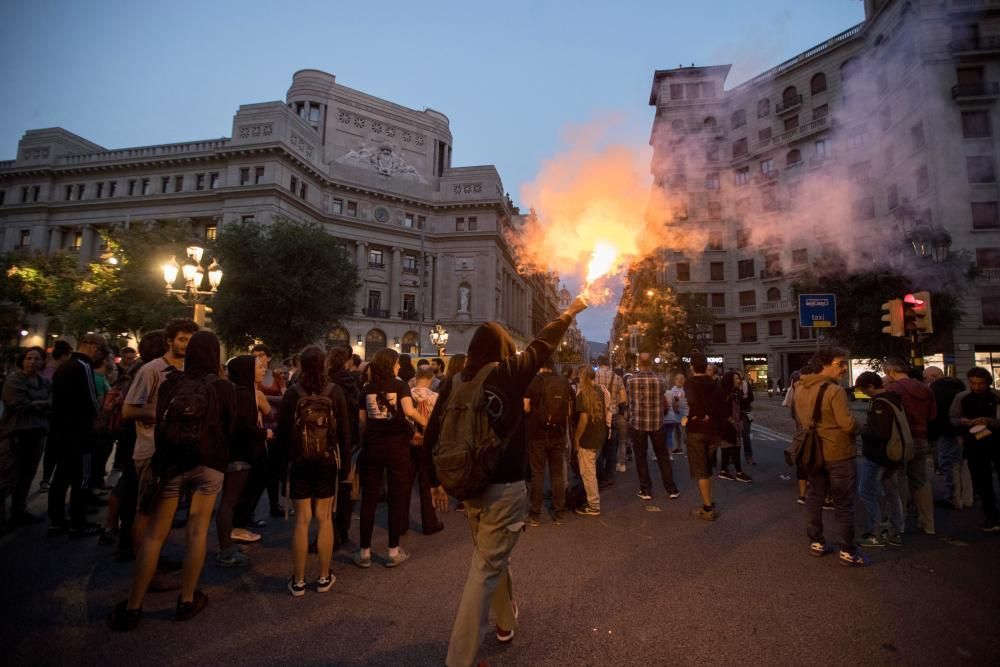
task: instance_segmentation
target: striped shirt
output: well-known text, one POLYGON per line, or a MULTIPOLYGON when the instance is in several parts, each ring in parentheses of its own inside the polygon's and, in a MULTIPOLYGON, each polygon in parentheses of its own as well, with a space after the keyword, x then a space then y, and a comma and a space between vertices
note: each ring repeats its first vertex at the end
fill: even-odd
POLYGON ((627 385, 627 389, 630 419, 629 423, 632 428, 642 431, 655 431, 661 428, 662 398, 664 394, 664 381, 652 372, 641 370, 632 375, 627 385))

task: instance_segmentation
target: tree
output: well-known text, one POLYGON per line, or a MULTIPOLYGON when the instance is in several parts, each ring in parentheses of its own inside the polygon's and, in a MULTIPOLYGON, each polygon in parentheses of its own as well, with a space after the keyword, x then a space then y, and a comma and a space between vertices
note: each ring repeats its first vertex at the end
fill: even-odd
POLYGON ((342 243, 315 224, 303 224, 280 218, 268 226, 248 221, 227 225, 220 230, 216 246, 220 262, 225 268, 225 278, 213 306, 213 322, 221 338, 231 345, 247 346, 257 339, 265 341, 283 356, 298 350, 322 337, 353 308, 355 291, 359 285, 356 269, 342 243))

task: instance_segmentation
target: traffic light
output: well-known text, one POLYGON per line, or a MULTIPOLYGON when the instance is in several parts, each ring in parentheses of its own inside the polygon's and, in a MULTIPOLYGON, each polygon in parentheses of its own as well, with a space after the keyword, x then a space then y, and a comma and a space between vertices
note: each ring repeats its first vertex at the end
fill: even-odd
POLYGON ((909 324, 912 319, 912 327, 916 332, 924 334, 929 334, 933 333, 933 326, 931 308, 931 296, 929 291, 921 291, 907 295, 903 298, 905 313, 905 318, 909 324))
POLYGON ((893 299, 881 304, 882 314, 881 320, 888 324, 882 328, 882 333, 895 337, 901 337, 905 336, 903 300, 899 299, 893 299))

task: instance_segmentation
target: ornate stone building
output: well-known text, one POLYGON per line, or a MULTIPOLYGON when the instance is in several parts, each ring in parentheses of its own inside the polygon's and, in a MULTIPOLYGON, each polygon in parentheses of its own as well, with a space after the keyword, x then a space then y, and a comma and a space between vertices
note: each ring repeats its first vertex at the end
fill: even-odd
POLYGON ((0 162, 0 227, 3 252, 19 249, 68 250, 79 253, 82 265, 100 254, 102 232, 114 225, 189 220, 194 233, 211 241, 221 225, 250 218, 264 223, 278 216, 318 223, 348 246, 361 274, 353 312, 329 333, 329 339, 362 346, 367 357, 382 347, 395 345, 403 352, 436 353, 427 336, 431 324, 440 321, 450 332, 448 351, 464 351, 474 326, 491 318, 504 324, 522 346, 545 317, 554 312, 555 294, 551 276, 520 276, 507 238, 516 233, 518 210, 509 199, 494 165, 452 167, 452 137, 447 116, 429 108, 419 112, 338 84, 334 76, 314 69, 296 72, 284 101, 241 105, 234 117, 231 138, 109 150, 59 128, 26 131, 14 160, 0 162))

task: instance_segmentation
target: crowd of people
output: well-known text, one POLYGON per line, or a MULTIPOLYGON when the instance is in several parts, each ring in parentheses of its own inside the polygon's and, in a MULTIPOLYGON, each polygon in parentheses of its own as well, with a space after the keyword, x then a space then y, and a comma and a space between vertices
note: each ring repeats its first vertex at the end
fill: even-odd
MULTIPOLYGON (((495 455, 488 467, 471 448, 467 467, 484 467, 476 492, 455 493, 472 529, 474 556, 451 635, 447 665, 473 665, 493 609, 497 641, 511 641, 519 624, 508 560, 525 525, 540 526, 548 497, 552 523, 563 524, 568 511, 587 518, 601 516, 601 492, 634 465, 639 500, 650 501, 655 493, 649 462, 655 462, 666 498, 679 499, 672 456, 683 453, 700 502, 689 513, 698 520, 715 521, 722 514, 713 497, 714 480, 754 483, 742 466, 755 466, 751 436, 753 388, 737 370, 719 375, 700 353, 668 382, 653 371, 652 355, 640 353, 633 374, 612 368, 606 356, 561 375, 550 358, 574 316, 587 306, 579 299, 520 353, 502 326, 490 322, 476 329, 466 354, 418 361, 383 348, 366 364, 348 347, 307 347, 297 354, 287 375, 274 368, 272 350, 262 343, 223 364, 218 338, 187 319, 144 334, 136 350, 123 348, 117 365, 105 338, 91 333, 80 338, 75 351, 59 340, 50 356, 41 348, 22 349, 3 387, 0 426, 0 498, 5 532, 42 520, 26 510, 30 487, 44 458, 40 491, 48 493, 48 533, 79 538, 92 535, 113 546, 115 560, 135 562, 127 595, 108 615, 110 628, 124 632, 138 627, 147 592, 179 589, 175 618, 189 620, 205 608, 209 598, 198 588, 214 516, 218 567, 251 567, 244 544, 260 541, 268 518, 293 517, 287 590, 294 597, 332 589, 332 552, 349 543, 354 510, 361 516, 353 565, 398 567, 410 558, 400 539, 409 531, 411 497, 416 486, 423 535, 433 535, 445 528, 437 513, 448 509, 451 473, 437 455, 455 444, 456 412, 481 411, 495 455), (372 547, 377 505, 388 502, 387 543, 382 556, 372 547), (184 526, 185 556, 179 563, 161 554, 172 527, 184 526), (104 526, 88 520, 90 513, 107 504, 104 526), (317 554, 318 570, 307 579, 308 553, 317 554), (256 515, 266 493, 270 517, 256 515), (470 388, 481 398, 466 403, 470 388)), ((842 565, 868 565, 865 549, 902 546, 907 502, 916 508, 919 532, 935 534, 929 462, 944 476, 947 493, 937 504, 952 510, 967 509, 978 499, 986 516, 983 531, 1000 532, 992 474, 1000 468, 1000 397, 987 370, 973 367, 967 374, 968 386, 930 366, 919 381, 905 362, 890 358, 881 365, 886 377, 864 372, 853 387, 871 398, 865 424, 855 421, 842 380, 847 370, 847 352, 822 347, 790 386, 785 400, 800 432, 815 431, 819 460, 796 464, 810 553, 818 557, 837 550, 842 565), (854 538, 855 497, 865 509, 866 531, 854 538), (823 509, 833 509, 833 530, 824 531, 823 509)))

